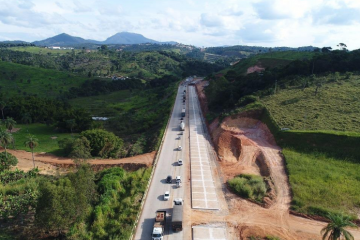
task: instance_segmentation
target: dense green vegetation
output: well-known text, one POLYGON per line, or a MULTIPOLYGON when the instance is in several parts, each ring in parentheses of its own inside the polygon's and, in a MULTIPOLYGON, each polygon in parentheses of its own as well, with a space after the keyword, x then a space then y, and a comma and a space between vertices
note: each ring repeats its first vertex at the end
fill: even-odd
POLYGON ((130 236, 133 224, 140 206, 140 201, 145 190, 146 184, 150 175, 151 169, 141 169, 135 172, 126 172, 122 169, 118 168, 112 168, 101 172, 97 176, 97 191, 99 195, 99 200, 93 208, 92 214, 88 221, 84 222, 80 222, 72 227, 69 234, 71 239, 128 239, 130 236))
MULTIPOLYGON (((136 77, 143 79, 151 79, 168 75, 186 76, 191 75, 206 75, 212 72, 220 70, 223 66, 204 62, 194 59, 189 59, 184 55, 176 53, 172 51, 147 51, 140 52, 118 51, 107 49, 102 49, 88 52, 84 49, 80 51, 73 50, 64 54, 50 54, 34 53, 36 47, 32 47, 30 52, 27 47, 23 51, 8 49, 0 49, 0 57, 3 61, 23 64, 38 67, 61 70, 80 74, 84 76, 105 77, 109 77, 113 75, 136 77)), ((39 50, 44 51, 40 47, 39 50)))
POLYGON ((2 108, 3 117, 10 117, 17 122, 29 124, 30 123, 46 123, 47 125, 51 125, 55 127, 60 131, 67 132, 78 132, 89 129, 93 127, 93 123, 89 113, 82 109, 73 107, 69 104, 63 101, 46 98, 41 98, 33 96, 22 97, 22 96, 14 97, 8 97, 6 95, 0 95, 0 101, 2 108))
POLYGON ((228 181, 229 186, 235 193, 244 198, 248 198, 255 201, 259 202, 263 202, 263 199, 267 191, 267 187, 263 177, 255 175, 242 174, 228 181))
POLYGON ((61 177, 49 177, 39 176, 36 171, 25 174, 21 170, 1 172, 1 177, 7 176, 13 180, 0 183, 0 221, 7 219, 8 223, 2 230, 2 235, 5 231, 7 237, 14 238, 38 239, 48 237, 65 236, 69 239, 128 239, 131 233, 132 227, 140 206, 140 201, 144 193, 151 169, 143 169, 133 172, 128 172, 116 167, 95 174, 88 165, 81 165, 76 173, 72 173, 61 177), (10 224, 19 222, 23 222, 13 232, 10 224), (35 220, 30 216, 35 215, 35 220))
POLYGON ((41 97, 55 98, 60 96, 71 88, 80 86, 88 77, 75 75, 70 73, 36 67, 26 66, 20 64, 0 61, 0 93, 6 94, 8 96, 35 95, 41 97))

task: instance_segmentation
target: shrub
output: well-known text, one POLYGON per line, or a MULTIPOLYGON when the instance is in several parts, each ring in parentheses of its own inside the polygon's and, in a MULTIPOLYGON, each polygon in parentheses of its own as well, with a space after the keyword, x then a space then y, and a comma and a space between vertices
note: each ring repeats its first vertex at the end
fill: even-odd
POLYGON ((82 159, 86 159, 91 158, 91 151, 90 142, 84 137, 82 137, 77 139, 73 142, 72 149, 71 153, 68 155, 72 158, 82 159))
POLYGON ((110 157, 114 158, 118 158, 123 147, 123 140, 116 136, 112 133, 101 129, 95 129, 91 130, 88 130, 81 133, 81 136, 85 137, 90 143, 91 151, 91 155, 94 156, 99 156, 104 158, 108 158, 110 157))
POLYGON ((235 193, 244 198, 248 198, 259 202, 262 202, 267 190, 266 184, 261 176, 243 174, 236 177, 228 181, 229 186, 235 193))
POLYGON ((8 170, 11 166, 16 166, 18 162, 17 158, 11 154, 10 153, 2 152, 0 154, 0 171, 8 170))

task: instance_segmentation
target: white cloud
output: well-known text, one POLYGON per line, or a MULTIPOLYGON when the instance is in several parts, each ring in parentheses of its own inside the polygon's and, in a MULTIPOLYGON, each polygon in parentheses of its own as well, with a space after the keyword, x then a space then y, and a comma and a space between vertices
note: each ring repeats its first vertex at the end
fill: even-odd
POLYGON ((0 0, 0 39, 21 39, 29 41, 38 40, 64 32, 88 39, 103 40, 117 32, 126 31, 139 33, 155 40, 166 41, 172 40, 199 46, 213 46, 217 45, 250 44, 269 46, 290 46, 294 47, 303 45, 334 46, 341 41, 348 44, 350 49, 360 48, 358 29, 360 25, 360 0, 221 0, 209 0, 202 2, 193 0, 151 1, 145 0, 127 1, 105 0, 101 1, 91 0, 16 0, 12 1, 0 0))
POLYGON ((214 14, 203 13, 202 15, 201 13, 200 24, 206 27, 222 27, 223 25, 223 20, 218 16, 214 14))

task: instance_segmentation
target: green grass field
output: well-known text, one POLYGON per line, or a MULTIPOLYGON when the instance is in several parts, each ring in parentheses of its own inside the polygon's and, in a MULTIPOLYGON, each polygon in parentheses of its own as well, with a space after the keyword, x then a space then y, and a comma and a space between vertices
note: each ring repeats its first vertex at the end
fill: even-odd
POLYGON ((360 76, 356 75, 349 80, 345 80, 343 76, 338 82, 330 82, 332 76, 327 76, 327 82, 323 83, 322 87, 320 88, 319 92, 315 97, 315 90, 316 86, 312 86, 303 90, 300 88, 286 89, 282 89, 275 94, 261 99, 262 103, 266 106, 277 123, 282 128, 288 128, 296 130, 329 130, 355 132, 360 132, 360 76))
POLYGON ((128 90, 120 90, 122 91, 118 91, 105 95, 94 96, 88 97, 84 97, 73 99, 70 100, 70 103, 74 106, 83 108, 87 110, 94 116, 110 117, 118 112, 113 106, 123 102, 129 101, 129 99, 132 95, 132 93, 128 90))
MULTIPOLYGON (((70 133, 59 133, 52 127, 44 125, 46 124, 41 124, 35 123, 37 124, 28 124, 30 125, 22 124, 18 124, 14 127, 21 129, 13 134, 15 141, 15 148, 19 150, 23 150, 30 151, 29 147, 26 147, 24 143, 26 139, 29 134, 34 135, 39 141, 39 145, 33 150, 36 152, 45 152, 50 153, 61 156, 63 155, 62 151, 58 145, 58 140, 65 138, 71 138, 72 136, 70 133), (57 137, 56 139, 52 139, 52 137, 57 137)), ((12 147, 10 144, 9 148, 12 149, 12 147)), ((72 135, 76 137, 77 134, 72 135)))
POLYGON ((72 87, 78 87, 87 79, 85 76, 81 76, 59 71, 28 66, 12 63, 0 61, 0 85, 1 87, 0 92, 5 93, 8 95, 17 95, 36 94, 43 97, 56 97, 67 90, 72 87))
POLYGON ((292 208, 299 212, 321 215, 326 211, 339 212, 343 212, 350 215, 354 215, 360 210, 360 164, 327 157, 326 155, 314 152, 308 154, 287 149, 282 149, 286 159, 289 174, 289 178, 294 197, 293 196, 292 208))

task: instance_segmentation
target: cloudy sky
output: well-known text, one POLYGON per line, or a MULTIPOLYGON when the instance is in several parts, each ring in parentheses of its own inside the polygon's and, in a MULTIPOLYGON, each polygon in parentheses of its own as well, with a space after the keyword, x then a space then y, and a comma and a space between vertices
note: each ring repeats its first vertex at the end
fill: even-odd
POLYGON ((160 41, 173 41, 200 46, 246 45, 269 46, 287 46, 294 47, 311 45, 320 47, 327 46, 335 47, 340 42, 346 43, 350 49, 360 49, 360 0, 193 0, 94 0, 0 0, 0 40, 21 40, 30 41, 41 40, 64 32, 74 36, 97 40, 104 40, 108 37, 118 32, 125 31, 139 33, 149 38, 160 41))

